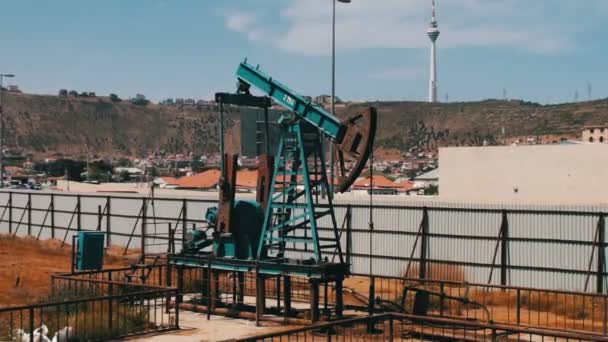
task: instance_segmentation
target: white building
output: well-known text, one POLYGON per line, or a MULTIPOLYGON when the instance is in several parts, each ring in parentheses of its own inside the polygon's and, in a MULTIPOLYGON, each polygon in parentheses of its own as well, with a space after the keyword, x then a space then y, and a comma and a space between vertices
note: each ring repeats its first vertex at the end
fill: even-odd
POLYGON ((440 197, 476 201, 539 202, 556 203, 589 203, 608 202, 608 144, 556 144, 551 145, 500 146, 482 147, 448 147, 439 149, 439 162, 441 169, 441 177, 439 181, 439 189, 440 197))
POLYGON ((582 141, 592 143, 604 143, 608 142, 608 126, 588 126, 584 128, 582 134, 582 141))
POLYGON ((421 174, 413 178, 414 183, 414 187, 418 189, 430 187, 428 186, 437 186, 439 183, 439 168, 437 168, 430 171, 421 174))

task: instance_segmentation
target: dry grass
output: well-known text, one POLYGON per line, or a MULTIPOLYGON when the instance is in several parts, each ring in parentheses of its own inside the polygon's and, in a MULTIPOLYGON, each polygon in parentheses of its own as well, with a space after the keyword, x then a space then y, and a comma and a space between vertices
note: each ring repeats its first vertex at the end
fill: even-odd
MULTIPOLYGON (((426 271, 426 279, 435 280, 439 280, 460 282, 464 282, 466 279, 465 272, 463 268, 459 266, 445 265, 431 264, 427 264, 426 271)), ((412 263, 409 270, 405 269, 402 273, 402 277, 409 278, 418 278, 420 273, 420 268, 419 264, 412 263)))
MULTIPOLYGON (((36 301, 37 299, 48 295, 50 291, 51 275, 58 272, 65 272, 70 270, 70 260, 71 246, 67 244, 61 249, 61 240, 44 240, 38 241, 30 237, 23 238, 10 235, 0 235, 0 285, 0 307, 7 306, 28 304, 36 301)), ((104 263, 106 267, 124 267, 130 265, 133 257, 123 257, 121 248, 110 248, 109 256, 105 258, 104 263)))

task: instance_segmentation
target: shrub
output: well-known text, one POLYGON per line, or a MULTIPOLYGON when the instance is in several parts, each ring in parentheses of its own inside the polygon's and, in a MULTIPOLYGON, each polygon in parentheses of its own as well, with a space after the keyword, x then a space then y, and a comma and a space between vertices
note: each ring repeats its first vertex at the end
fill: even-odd
POLYGON ((123 101, 115 94, 113 93, 109 95, 109 97, 112 102, 118 102, 123 101))
POLYGON ((149 100, 145 99, 135 98, 131 100, 132 104, 141 106, 145 106, 149 104, 149 100))

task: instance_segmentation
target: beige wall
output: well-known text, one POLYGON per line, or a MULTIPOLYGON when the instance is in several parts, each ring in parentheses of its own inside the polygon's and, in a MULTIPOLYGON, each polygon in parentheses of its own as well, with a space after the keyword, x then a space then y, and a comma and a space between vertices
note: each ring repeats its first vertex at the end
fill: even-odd
POLYGON ((574 145, 540 145, 518 146, 476 147, 457 147, 439 148, 439 165, 441 172, 439 183, 440 198, 486 201, 530 202, 570 203, 587 203, 608 202, 608 144, 576 144, 574 145))

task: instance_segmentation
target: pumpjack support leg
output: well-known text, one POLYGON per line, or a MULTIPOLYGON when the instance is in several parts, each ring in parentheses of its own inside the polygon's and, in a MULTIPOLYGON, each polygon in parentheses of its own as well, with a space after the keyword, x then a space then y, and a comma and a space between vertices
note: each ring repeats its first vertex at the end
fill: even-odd
POLYGON ((319 281, 316 279, 310 279, 310 317, 311 323, 316 323, 319 319, 319 281))
POLYGON ((343 316, 343 305, 344 307, 343 300, 343 278, 337 278, 335 282, 335 288, 334 292, 335 292, 336 314, 339 318, 343 316))
POLYGON ((256 325, 259 325, 259 322, 264 314, 265 310, 266 299, 265 280, 264 275, 258 273, 256 276, 256 325))

